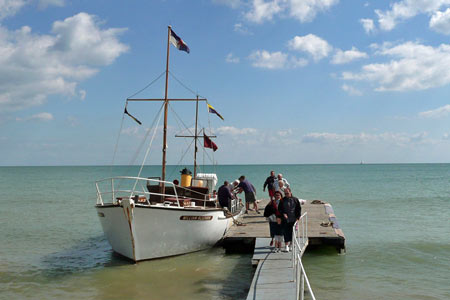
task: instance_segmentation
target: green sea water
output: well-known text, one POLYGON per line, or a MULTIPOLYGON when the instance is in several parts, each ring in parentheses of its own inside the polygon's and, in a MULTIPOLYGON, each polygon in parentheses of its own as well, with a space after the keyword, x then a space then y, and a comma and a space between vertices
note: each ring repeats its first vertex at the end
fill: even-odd
MULTIPOLYGON (((245 299, 253 274, 250 255, 239 254, 227 255, 221 247, 170 258, 131 264, 114 254, 104 237, 95 210, 95 180, 116 175, 136 175, 138 167, 93 167, 0 167, 0 299, 245 299)), ((305 199, 320 199, 331 203, 346 238, 347 253, 339 256, 333 248, 306 252, 303 262, 317 299, 450 299, 450 164, 366 164, 362 165, 242 165, 207 167, 202 171, 218 173, 219 181, 235 179, 243 174, 258 188, 258 198, 266 197, 261 186, 271 170, 283 173, 293 187, 295 196, 305 199)), ((145 167, 142 177, 159 175, 159 167, 145 167)), ((180 167, 169 167, 170 179, 178 178, 180 167)))

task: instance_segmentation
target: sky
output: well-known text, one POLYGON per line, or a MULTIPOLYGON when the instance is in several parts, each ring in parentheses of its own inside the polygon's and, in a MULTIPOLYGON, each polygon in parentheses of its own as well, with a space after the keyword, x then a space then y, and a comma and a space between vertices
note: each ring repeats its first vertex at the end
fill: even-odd
MULTIPOLYGON (((187 1, 175 0, 134 1, 0 0, 0 166, 140 164, 151 144, 146 164, 161 163, 161 135, 160 102, 129 102, 126 110, 143 122, 141 126, 123 114, 126 99, 140 91, 134 98, 163 98, 168 26, 189 45, 190 54, 170 47, 169 97, 182 98, 204 97, 224 117, 223 121, 213 114, 208 114, 204 102, 200 103, 200 127, 213 136, 219 150, 200 149, 198 161, 207 164, 212 157, 217 164, 391 163, 450 163, 450 0, 345 1, 341 0, 208 0, 187 1), (157 81, 141 91, 159 77, 157 81)), ((175 136, 193 134, 195 103, 171 103, 169 113, 168 164, 192 164, 192 140, 175 136)))

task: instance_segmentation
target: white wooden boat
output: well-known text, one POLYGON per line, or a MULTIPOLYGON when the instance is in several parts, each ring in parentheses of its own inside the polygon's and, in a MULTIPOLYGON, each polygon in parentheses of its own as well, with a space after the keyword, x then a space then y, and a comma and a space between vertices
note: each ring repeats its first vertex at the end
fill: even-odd
POLYGON ((164 101, 164 115, 162 165, 162 173, 161 177, 143 178, 139 175, 135 177, 119 177, 103 179, 96 182, 97 194, 97 200, 96 209, 105 235, 114 251, 136 262, 142 260, 172 256, 202 250, 213 246, 222 239, 233 221, 233 217, 242 212, 242 205, 236 200, 232 200, 228 209, 224 209, 219 206, 214 191, 217 180, 216 174, 197 174, 197 139, 202 138, 197 129, 198 109, 198 103, 207 99, 168 99, 167 95, 169 44, 172 33, 169 25, 167 54, 166 77, 166 91, 164 99, 127 99, 127 103, 131 101, 164 101), (194 163, 194 177, 182 186, 166 181, 167 111, 169 101, 196 101, 195 135, 188 137, 195 138, 194 163))

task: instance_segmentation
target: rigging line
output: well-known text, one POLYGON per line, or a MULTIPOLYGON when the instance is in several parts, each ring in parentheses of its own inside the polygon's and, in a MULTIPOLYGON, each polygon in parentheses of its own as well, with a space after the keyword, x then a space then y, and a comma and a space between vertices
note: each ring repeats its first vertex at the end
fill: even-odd
MULTIPOLYGON (((202 147, 204 156, 203 154, 204 157, 205 153, 207 157, 212 161, 211 157, 209 155, 206 151, 206 149, 203 145, 202 147)), ((204 165, 204 160, 205 160, 203 156, 203 163, 204 165)))
MULTIPOLYGON (((155 127, 154 128, 153 134, 148 147, 144 158, 142 163, 137 177, 139 178, 141 174, 143 168, 148 155, 154 139, 155 137, 158 126, 161 119, 162 114, 162 110, 161 108, 159 115, 158 121, 155 127)), ((136 186, 138 182, 138 179, 136 179, 135 183, 131 192, 130 197, 132 196, 135 190, 136 186)))
MULTIPOLYGON (((163 104, 162 103, 161 107, 155 116, 151 125, 147 130, 145 137, 143 138, 134 155, 130 160, 128 166, 125 171, 125 172, 127 175, 132 168, 133 168, 133 164, 134 164, 143 146, 143 145, 147 139, 149 134, 151 131, 155 123, 158 116, 162 110, 163 106, 163 104)), ((121 186, 123 181, 120 181, 118 185, 119 190, 121 186)))
POLYGON ((146 133, 140 144, 136 150, 136 151, 129 163, 130 166, 133 165, 137 158, 139 154, 151 131, 155 123, 158 116, 162 110, 163 109, 163 105, 162 104, 154 119, 150 127, 148 128, 146 133))
POLYGON ((204 97, 195 92, 190 88, 182 82, 170 71, 169 70, 169 74, 182 86, 193 94, 193 95, 198 96, 203 98, 207 98, 205 97, 204 97))
POLYGON ((173 174, 177 168, 178 167, 179 167, 181 162, 184 158, 188 152, 189 150, 189 148, 192 144, 194 140, 192 140, 190 144, 189 144, 187 149, 182 156, 175 166, 172 171, 168 177, 170 178, 173 174))
POLYGON ((110 168, 110 177, 112 177, 112 169, 114 165, 115 161, 115 159, 119 142, 122 130, 125 114, 123 113, 119 132, 118 133, 118 134, 115 146, 112 160, 110 168))
MULTIPOLYGON (((208 129, 209 129, 211 136, 213 132, 212 131, 210 116, 209 112, 208 115, 208 129)), ((216 151, 213 151, 212 156, 213 172, 216 173, 215 163, 215 159, 214 152, 216 151)))
POLYGON ((189 133, 193 135, 192 131, 188 128, 182 120, 175 111, 170 104, 170 103, 169 101, 169 106, 171 110, 174 114, 179 120, 188 131, 189 133))
POLYGON ((129 99, 140 93, 146 89, 162 77, 166 72, 167 71, 163 71, 158 77, 148 84, 143 88, 137 92, 127 98, 128 99, 129 99))
MULTIPOLYGON (((180 131, 183 132, 182 127, 182 125, 181 127, 179 121, 176 117, 175 120, 177 124, 180 131)), ((188 149, 192 143, 191 141, 191 144, 188 143, 184 137, 183 140, 185 144, 187 147, 188 149)), ((170 104, 169 102, 169 107, 171 108, 174 113, 175 113, 170 105, 170 104)), ((172 173, 169 175, 172 175, 173 171, 172 173)))

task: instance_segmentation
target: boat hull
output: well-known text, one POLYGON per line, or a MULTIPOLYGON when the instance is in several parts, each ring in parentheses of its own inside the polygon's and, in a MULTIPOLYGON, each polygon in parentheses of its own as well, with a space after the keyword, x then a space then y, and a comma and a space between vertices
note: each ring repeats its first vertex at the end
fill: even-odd
POLYGON ((191 209, 154 206, 125 205, 97 205, 96 207, 102 227, 106 237, 114 251, 134 261, 144 260, 178 255, 210 248, 222 239, 227 230, 232 224, 232 218, 225 216, 223 211, 219 209, 191 209))

